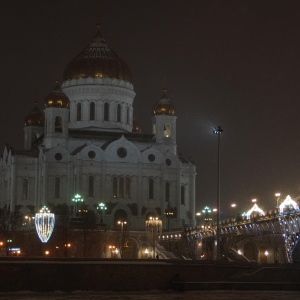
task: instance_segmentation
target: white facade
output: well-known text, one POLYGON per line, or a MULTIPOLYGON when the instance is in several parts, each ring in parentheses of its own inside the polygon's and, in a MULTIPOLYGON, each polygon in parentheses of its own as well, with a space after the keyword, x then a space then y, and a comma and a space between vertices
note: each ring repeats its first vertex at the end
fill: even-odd
MULTIPOLYGON (((103 220, 109 227, 113 227, 119 218, 127 219, 129 230, 144 230, 146 220, 150 214, 161 219, 165 229, 167 225, 165 211, 173 208, 174 215, 169 224, 171 229, 180 228, 184 225, 195 225, 195 187, 196 167, 192 162, 177 154, 176 133, 176 114, 155 113, 152 120, 153 132, 149 134, 133 131, 133 103, 135 95, 133 85, 125 75, 113 77, 112 72, 101 65, 91 77, 73 78, 65 74, 61 92, 69 99, 69 103, 65 105, 50 93, 44 111, 44 124, 39 126, 32 120, 25 122, 24 135, 25 150, 14 150, 6 146, 0 163, 0 206, 8 208, 12 211, 35 212, 44 204, 51 205, 66 204, 74 209, 73 196, 78 193, 84 198, 84 205, 89 210, 96 211, 96 207, 100 202, 105 203, 107 209, 103 215, 103 220)), ((101 61, 103 52, 110 50, 98 31, 87 50, 93 53, 94 48, 101 54, 88 58, 95 62, 101 61)), ((113 57, 113 63, 123 63, 119 58, 113 57)), ((169 100, 164 96, 164 101, 161 105, 169 104, 169 100)), ((92 64, 86 64, 88 69, 92 64)))

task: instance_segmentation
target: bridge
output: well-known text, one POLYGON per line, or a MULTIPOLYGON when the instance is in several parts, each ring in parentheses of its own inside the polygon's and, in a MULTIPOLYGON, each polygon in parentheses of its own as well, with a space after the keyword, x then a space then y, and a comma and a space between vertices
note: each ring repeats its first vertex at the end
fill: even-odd
MULTIPOLYGON (((261 263, 285 263, 300 262, 300 244, 299 240, 300 224, 300 210, 298 204, 288 196, 276 210, 264 212, 258 207, 256 203, 253 206, 245 215, 220 221, 220 241, 221 255, 229 260, 237 260, 255 261, 261 263)), ((195 259, 216 259, 216 250, 217 224, 213 222, 209 223, 207 221, 204 225, 193 228, 186 228, 184 235, 187 240, 190 247, 194 248, 195 259)))

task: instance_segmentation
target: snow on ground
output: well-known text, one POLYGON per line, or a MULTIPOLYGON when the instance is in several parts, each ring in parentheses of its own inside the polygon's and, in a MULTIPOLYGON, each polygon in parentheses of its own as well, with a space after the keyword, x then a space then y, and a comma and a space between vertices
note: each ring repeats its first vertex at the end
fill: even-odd
POLYGON ((300 298, 300 292, 288 291, 208 291, 186 292, 182 292, 182 293, 170 291, 164 292, 156 291, 158 292, 118 292, 120 293, 112 292, 75 292, 65 293, 61 292, 45 293, 18 292, 14 293, 0 293, 0 300, 45 300, 49 299, 54 300, 91 300, 95 299, 100 300, 117 300, 121 299, 128 300, 173 300, 185 299, 192 300, 267 300, 286 300, 293 299, 295 300, 300 298))

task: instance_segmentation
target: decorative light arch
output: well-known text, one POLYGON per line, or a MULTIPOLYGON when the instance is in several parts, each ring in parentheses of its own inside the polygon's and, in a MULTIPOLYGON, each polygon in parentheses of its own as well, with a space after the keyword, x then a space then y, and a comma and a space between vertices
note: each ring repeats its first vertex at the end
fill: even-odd
POLYGON ((255 203, 251 209, 246 213, 247 219, 250 219, 251 215, 253 212, 257 212, 261 214, 260 215, 264 216, 265 214, 263 210, 259 208, 257 204, 255 203))
POLYGON ((43 243, 47 243, 47 242, 51 236, 54 228, 55 220, 55 216, 52 212, 51 214, 50 211, 46 206, 43 206, 39 213, 36 213, 35 218, 35 225, 37 233, 40 239, 43 243))
POLYGON ((284 201, 283 201, 279 207, 279 210, 281 214, 284 210, 284 208, 292 206, 295 209, 299 209, 299 207, 297 203, 288 195, 284 201))

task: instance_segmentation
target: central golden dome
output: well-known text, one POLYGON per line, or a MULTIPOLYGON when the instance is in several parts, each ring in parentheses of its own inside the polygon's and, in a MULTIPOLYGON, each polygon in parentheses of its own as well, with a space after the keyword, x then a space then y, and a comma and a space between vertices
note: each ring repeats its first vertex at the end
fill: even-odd
POLYGON ((100 32, 100 27, 101 26, 97 25, 98 30, 96 35, 92 40, 89 46, 86 48, 66 66, 64 73, 64 81, 74 79, 93 77, 108 78, 114 78, 130 82, 132 81, 131 73, 126 63, 112 50, 108 46, 105 40, 102 36, 100 32))

